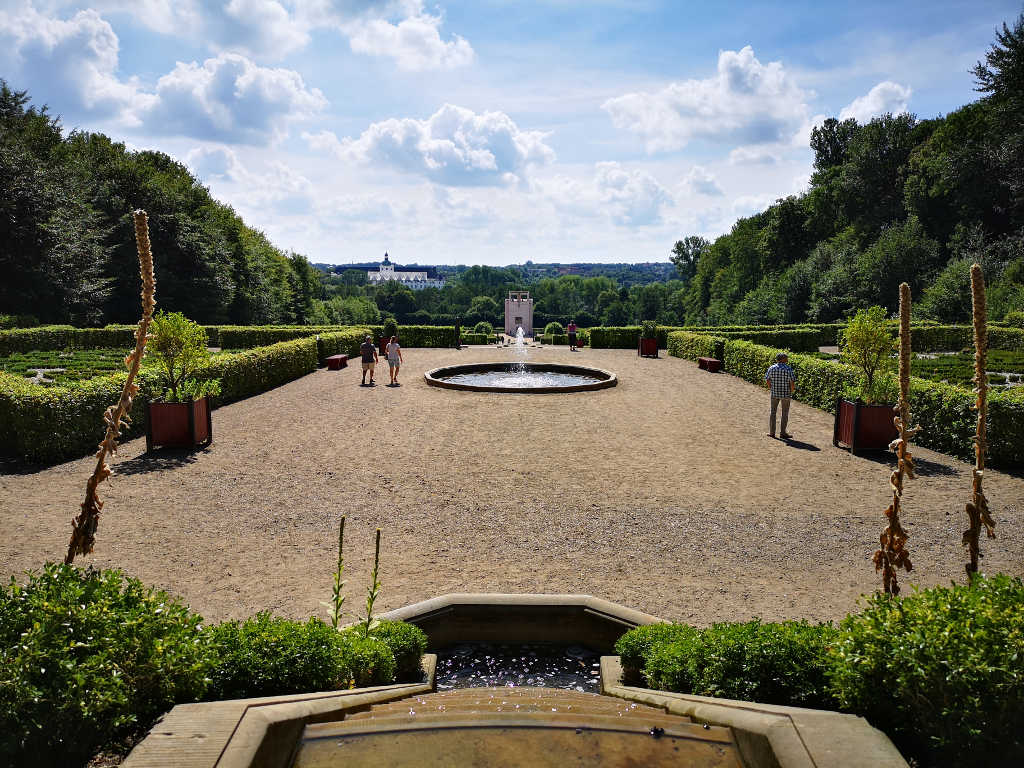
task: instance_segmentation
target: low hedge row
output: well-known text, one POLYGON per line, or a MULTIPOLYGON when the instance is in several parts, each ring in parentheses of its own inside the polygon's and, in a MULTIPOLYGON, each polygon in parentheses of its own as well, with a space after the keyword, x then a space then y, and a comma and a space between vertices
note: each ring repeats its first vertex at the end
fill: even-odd
POLYGON ((724 355, 725 338, 708 334, 680 331, 676 331, 668 334, 666 348, 669 355, 691 360, 695 360, 701 357, 709 357, 721 360, 724 355))
POLYGON ((708 629, 666 624, 637 628, 623 635, 617 643, 627 680, 643 679, 648 686, 664 690, 785 705, 838 709, 860 715, 888 734, 906 755, 927 766, 1014 765, 1024 760, 1024 582, 999 574, 991 578, 977 577, 972 584, 930 588, 898 599, 879 594, 869 597, 862 611, 846 617, 837 628, 829 624, 812 625, 805 622, 715 624, 708 629))
POLYGON ((358 355, 360 346, 370 332, 369 328, 351 328, 344 331, 340 331, 320 334, 316 340, 317 346, 318 362, 323 365, 327 357, 339 354, 358 355))
MULTIPOLYGON (((468 332, 470 333, 462 333, 461 339, 461 343, 467 345, 481 345, 488 344, 493 338, 484 333, 468 332)), ((404 333, 400 337, 400 341, 404 347, 404 333)))
MULTIPOLYGON (((19 377, 0 372, 0 434, 8 436, 0 448, 6 455, 33 462, 50 463, 79 457, 95 450, 105 431, 102 418, 106 409, 118 400, 127 373, 119 373, 87 380, 63 387, 38 387, 19 377)), ((236 353, 215 356, 197 375, 199 379, 220 379, 222 392, 215 403, 225 404, 269 390, 314 371, 322 358, 317 340, 311 337, 236 353)), ((123 440, 138 435, 144 427, 144 403, 162 394, 155 374, 143 371, 137 379, 140 391, 133 404, 129 429, 122 433, 123 440)), ((350 348, 350 334, 342 334, 346 347, 350 348)))
POLYGON ((98 571, 48 563, 42 571, 30 573, 23 587, 12 579, 9 588, 0 587, 0 752, 12 765, 83 766, 98 749, 143 734, 156 717, 176 704, 209 700, 290 694, 418 680, 427 638, 419 628, 398 622, 382 622, 365 637, 359 628, 337 631, 319 619, 292 621, 261 613, 243 622, 233 621, 205 626, 202 617, 163 592, 153 590, 115 570, 98 571))
MULTIPOLYGON (((808 325, 693 327, 680 328, 659 326, 657 332, 660 348, 667 348, 667 335, 679 331, 713 335, 721 338, 743 340, 796 352, 816 352, 819 347, 837 345, 843 324, 806 324, 808 325)), ((914 325, 912 329, 914 350, 926 352, 958 350, 973 345, 973 328, 968 326, 914 325)), ((628 349, 635 348, 640 334, 640 326, 602 327, 589 329, 593 348, 611 348, 628 349)), ((1024 329, 1005 327, 988 327, 989 348, 1024 352, 1024 329)), ((898 333, 898 325, 892 322, 891 329, 894 336, 898 333)))
MULTIPOLYGON (((963 459, 972 458, 975 413, 972 409, 975 399, 972 392, 955 386, 911 378, 911 409, 915 422, 923 428, 914 440, 919 444, 963 459)), ((1010 468, 1024 465, 1024 388, 990 391, 988 420, 989 460, 993 466, 1010 468)), ((836 361, 825 361, 801 354, 792 354, 788 360, 799 378, 795 399, 834 414, 836 400, 849 388, 859 384, 859 374, 854 368, 836 361)), ((744 341, 722 339, 724 370, 761 387, 766 369, 774 363, 779 347, 767 347, 744 341)), ((704 356, 710 342, 701 342, 701 338, 715 338, 691 332, 677 331, 670 334, 669 354, 688 359, 704 356)))

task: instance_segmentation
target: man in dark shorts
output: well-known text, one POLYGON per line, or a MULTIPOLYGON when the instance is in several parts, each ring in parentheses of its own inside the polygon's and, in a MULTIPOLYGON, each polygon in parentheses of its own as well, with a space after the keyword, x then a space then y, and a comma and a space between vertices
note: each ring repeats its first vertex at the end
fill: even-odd
POLYGON ((374 368, 378 358, 376 348, 372 341, 372 337, 368 335, 360 348, 362 363, 362 382, 361 386, 366 386, 366 375, 369 370, 370 378, 369 385, 374 386, 374 368))
POLYGON ((571 320, 567 328, 568 338, 570 347, 570 351, 576 351, 577 341, 577 327, 573 319, 571 320))

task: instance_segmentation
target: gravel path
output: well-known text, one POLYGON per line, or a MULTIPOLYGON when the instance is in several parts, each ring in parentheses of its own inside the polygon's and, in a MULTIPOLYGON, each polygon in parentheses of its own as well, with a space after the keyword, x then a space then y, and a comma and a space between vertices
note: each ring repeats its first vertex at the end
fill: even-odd
MULTIPOLYGON (((837 619, 855 608, 858 596, 880 586, 871 562, 888 500, 888 461, 854 456, 831 446, 832 416, 795 402, 791 414, 792 445, 764 436, 768 393, 732 376, 702 372, 692 363, 674 358, 642 359, 627 350, 587 350, 572 354, 565 347, 530 350, 533 361, 569 361, 615 370, 621 382, 612 390, 560 395, 505 395, 446 391, 424 385, 422 372, 440 365, 511 358, 509 349, 407 350, 401 388, 360 388, 358 365, 339 372, 318 371, 286 386, 214 412, 215 445, 196 455, 165 451, 147 458, 143 438, 124 444, 100 493, 105 502, 95 553, 77 562, 119 568, 181 596, 209 620, 246 616, 264 608, 294 618, 318 614, 329 596, 339 516, 346 513, 347 607, 356 611, 365 593, 376 526, 383 527, 383 610, 450 592, 585 592, 669 619, 699 623, 755 617, 837 619)), ((0 479, 4 499, 0 570, 5 578, 62 556, 93 460, 84 459, 36 472, 5 470, 0 479)), ((932 585, 962 579, 964 556, 960 543, 969 484, 969 465, 919 448, 923 476, 907 485, 905 521, 915 571, 900 581, 932 585)), ((1024 575, 1024 478, 988 471, 985 483, 999 538, 983 541, 984 570, 1024 575)))

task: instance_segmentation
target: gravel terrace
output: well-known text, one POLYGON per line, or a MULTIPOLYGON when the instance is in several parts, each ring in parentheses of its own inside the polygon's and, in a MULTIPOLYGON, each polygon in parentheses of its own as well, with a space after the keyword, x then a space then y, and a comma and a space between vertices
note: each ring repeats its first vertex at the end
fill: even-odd
MULTIPOLYGON (((831 445, 833 416, 794 402, 789 425, 797 440, 789 444, 766 437, 767 391, 730 376, 699 371, 694 363, 673 358, 642 359, 624 350, 530 349, 531 361, 572 362, 614 370, 620 385, 592 393, 545 395, 469 393, 427 387, 421 375, 437 365, 511 359, 511 350, 479 347, 461 350, 407 350, 400 388, 360 388, 358 364, 336 373, 322 370, 264 394, 214 412, 214 445, 199 454, 163 451, 147 458, 141 437, 122 446, 100 495, 105 502, 95 553, 76 562, 118 568, 180 596, 208 619, 240 618, 264 609, 296 619, 321 613, 330 594, 338 518, 346 513, 346 608, 358 610, 365 594, 376 526, 383 528, 381 609, 390 609, 449 592, 590 593, 658 616, 704 625, 718 620, 838 619, 856 607, 858 596, 881 586, 871 562, 888 504, 888 458, 855 457, 831 445)), ((4 468, 0 570, 5 578, 62 556, 94 460, 88 458, 37 471, 4 468)), ((963 580, 965 557, 960 542, 969 490, 968 464, 918 448, 922 477, 907 484, 904 519, 915 570, 900 581, 931 585, 963 580)), ((1024 575, 1024 478, 987 471, 985 483, 999 538, 982 542, 983 570, 1024 575)))

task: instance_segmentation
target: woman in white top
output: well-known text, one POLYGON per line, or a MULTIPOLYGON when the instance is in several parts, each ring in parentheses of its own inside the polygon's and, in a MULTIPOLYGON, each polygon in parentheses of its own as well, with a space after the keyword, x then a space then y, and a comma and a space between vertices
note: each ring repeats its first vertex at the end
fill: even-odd
POLYGON ((392 336, 389 343, 386 345, 385 352, 389 364, 390 382, 390 386, 400 386, 397 378, 401 363, 403 362, 401 349, 396 336, 392 336))

